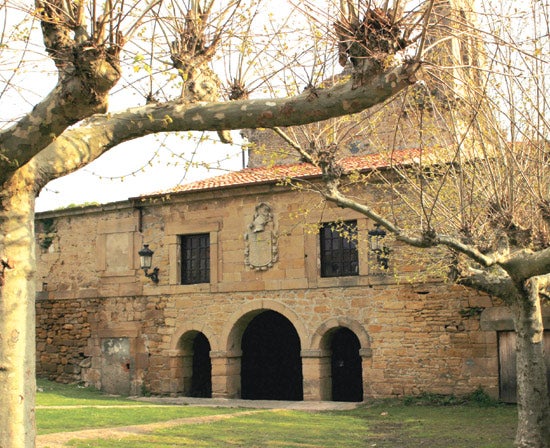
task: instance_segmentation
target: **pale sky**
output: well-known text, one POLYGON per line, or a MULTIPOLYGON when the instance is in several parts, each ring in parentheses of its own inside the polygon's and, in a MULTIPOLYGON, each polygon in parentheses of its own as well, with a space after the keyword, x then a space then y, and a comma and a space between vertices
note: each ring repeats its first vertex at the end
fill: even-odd
MULTIPOLYGON (((36 211, 51 210, 68 206, 89 203, 107 203, 171 189, 181 184, 241 169, 247 163, 243 159, 242 140, 238 131, 232 131, 233 145, 222 144, 215 133, 206 135, 207 139, 199 144, 199 140, 204 139, 204 134, 194 133, 192 137, 187 133, 168 137, 164 135, 151 136, 125 143, 110 150, 97 160, 76 172, 50 182, 42 191, 36 200, 36 211), (189 166, 189 161, 202 165, 189 166)), ((56 72, 51 61, 44 54, 41 32, 37 22, 28 23, 24 26, 31 30, 30 46, 16 40, 3 47, 0 57, 0 83, 11 87, 1 93, 2 109, 0 116, 0 129, 28 111, 54 87, 56 80, 56 72)), ((144 96, 128 82, 132 75, 131 62, 128 68, 130 77, 121 81, 113 90, 110 101, 110 111, 118 111, 144 103, 144 96)), ((26 16, 23 7, 19 10, 10 9, 10 16, 4 16, 0 8, 0 23, 7 17, 10 23, 16 24, 26 16)), ((31 5, 30 0, 21 0, 21 5, 31 5)), ((141 72, 134 75, 143 77, 141 72)))
MULTIPOLYGON (((118 201, 150 193, 168 190, 178 185, 240 169, 243 165, 241 144, 228 145, 206 141, 198 144, 196 138, 191 140, 174 136, 164 140, 165 136, 152 136, 122 144, 114 148, 95 161, 76 172, 50 182, 42 191, 36 201, 36 212, 92 202, 105 203, 118 201), (187 167, 184 160, 175 155, 184 152, 187 159, 191 159, 196 149, 197 153, 193 161, 210 164, 210 168, 203 166, 195 166, 187 167)), ((240 142, 238 130, 231 133, 235 142, 240 142)), ((216 139, 215 133, 212 139, 216 139)))
MULTIPOLYGON (((89 203, 106 203, 124 200, 146 194, 168 190, 178 185, 240 169, 243 167, 242 140, 238 131, 233 131, 232 136, 235 144, 229 145, 220 143, 216 133, 189 133, 149 136, 122 144, 110 150, 94 162, 74 173, 50 182, 42 191, 36 200, 36 212, 89 203), (195 164, 189 167, 189 160, 195 164)), ((23 87, 8 89, 2 92, 1 100, 0 127, 10 125, 12 120, 27 112, 56 85, 56 74, 51 61, 43 55, 41 36, 35 24, 35 31, 33 43, 35 49, 27 52, 19 42, 10 42, 10 46, 3 49, 0 60, 0 67, 17 66, 18 60, 24 53, 25 70, 6 70, 1 73, 0 82, 23 87), (14 73, 10 80, 9 73, 14 73)), ((110 100, 110 111, 118 111, 144 103, 144 98, 135 89, 125 88, 121 80, 110 100)))

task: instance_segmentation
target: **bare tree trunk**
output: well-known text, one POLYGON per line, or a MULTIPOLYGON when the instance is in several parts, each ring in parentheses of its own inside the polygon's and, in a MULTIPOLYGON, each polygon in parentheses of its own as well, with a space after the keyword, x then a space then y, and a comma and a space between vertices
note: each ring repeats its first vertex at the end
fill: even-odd
POLYGON ((513 308, 517 338, 516 349, 517 356, 518 416, 518 426, 515 443, 520 448, 548 448, 550 443, 550 425, 549 404, 543 343, 543 327, 539 293, 539 283, 537 277, 533 277, 527 283, 528 288, 525 292, 524 301, 513 308))
POLYGON ((5 269, 3 283, 0 287, 0 448, 35 447, 35 391, 36 387, 35 372, 35 282, 34 273, 36 268, 34 233, 34 210, 35 192, 13 180, 4 184, 0 198, 0 259, 9 260, 10 269, 5 269))

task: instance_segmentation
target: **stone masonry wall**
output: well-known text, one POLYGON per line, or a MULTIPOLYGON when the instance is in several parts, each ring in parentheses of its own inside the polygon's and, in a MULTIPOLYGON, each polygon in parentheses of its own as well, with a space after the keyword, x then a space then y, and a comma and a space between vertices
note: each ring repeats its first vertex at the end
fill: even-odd
POLYGON ((287 317, 299 333, 303 361, 305 398, 326 397, 321 371, 329 333, 336 328, 349 327, 360 338, 365 397, 399 396, 429 392, 461 394, 482 387, 496 397, 498 390, 498 366, 496 332, 480 330, 479 314, 464 318, 460 311, 493 307, 491 299, 464 288, 447 284, 430 277, 430 257, 412 260, 396 245, 392 247, 391 271, 381 274, 369 259, 368 240, 364 237, 371 224, 359 214, 320 203, 318 197, 308 193, 287 191, 273 184, 250 188, 200 192, 157 200, 39 214, 38 222, 37 373, 61 381, 82 381, 112 392, 172 394, 183 393, 185 378, 181 361, 188 351, 186 341, 200 331, 210 342, 215 396, 239 396, 238 367, 241 335, 253 316, 269 308, 287 317), (317 224, 337 219, 358 219, 359 275, 354 277, 320 278, 317 224), (258 203, 268 203, 273 211, 279 258, 269 270, 254 270, 245 266, 245 235, 258 203), (179 280, 178 235, 210 232, 211 254, 211 280, 209 284, 181 285, 179 280), (141 273, 137 252, 144 242, 154 250, 154 266, 159 266, 159 284, 154 284, 141 273), (423 272, 422 281, 410 282, 423 272))
POLYGON ((39 296, 36 304, 37 324, 37 372, 42 376, 62 382, 73 382, 81 380, 82 370, 91 366, 88 350, 88 344, 92 335, 91 326, 92 317, 97 311, 99 303, 98 299, 57 300, 44 299, 39 296))
MULTIPOLYGON (((381 397, 411 395, 423 392, 463 394, 481 387, 495 396, 497 383, 496 334, 479 332, 479 318, 462 319, 459 313, 464 307, 487 305, 487 299, 472 296, 461 288, 450 289, 439 286, 429 286, 419 292, 412 288, 374 288, 368 291, 358 288, 287 291, 283 293, 245 294, 241 293, 205 295, 182 298, 159 297, 148 299, 146 307, 148 316, 158 316, 155 320, 147 319, 143 333, 150 335, 148 339, 149 370, 144 379, 145 389, 157 393, 168 394, 172 392, 172 377, 169 354, 174 338, 174 330, 191 320, 210 337, 213 351, 224 351, 229 340, 214 337, 223 334, 229 323, 236 324, 229 316, 235 316, 237 310, 253 307, 293 311, 291 320, 293 324, 308 329, 306 343, 314 336, 316 330, 336 315, 343 322, 354 320, 362 323, 369 336, 372 355, 363 374, 368 397, 381 397)), ((111 324, 127 324, 124 313, 114 311, 129 306, 124 300, 117 299, 104 304, 118 318, 111 324)), ((132 303, 132 309, 143 308, 143 301, 132 303)), ((301 349, 319 349, 314 344, 301 349)))

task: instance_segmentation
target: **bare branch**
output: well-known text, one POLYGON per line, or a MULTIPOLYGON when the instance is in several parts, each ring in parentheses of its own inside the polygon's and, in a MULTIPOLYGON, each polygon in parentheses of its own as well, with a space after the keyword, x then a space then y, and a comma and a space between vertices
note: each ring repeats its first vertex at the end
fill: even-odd
POLYGON ((500 275, 489 275, 484 271, 482 272, 473 272, 468 275, 463 276, 458 279, 457 283, 499 298, 508 304, 518 303, 516 302, 521 299, 521 295, 516 286, 505 272, 500 275))
POLYGON ((151 104, 116 114, 94 116, 75 128, 67 131, 35 158, 33 165, 40 166, 39 187, 43 186, 45 182, 75 170, 93 160, 106 151, 122 142, 153 133, 194 130, 221 130, 255 128, 267 128, 305 124, 338 116, 349 115, 380 103, 411 84, 418 69, 418 64, 406 65, 371 78, 371 82, 357 89, 352 88, 351 81, 325 89, 319 89, 317 96, 313 100, 307 92, 294 97, 275 99, 242 100, 224 103, 203 103, 194 105, 179 101, 160 104, 151 104), (46 159, 56 161, 51 163, 44 163, 46 159))
POLYGON ((439 235, 432 231, 427 231, 417 237, 412 236, 367 205, 360 203, 341 194, 336 183, 328 182, 325 189, 322 193, 326 199, 336 203, 340 206, 352 209, 366 216, 389 231, 394 234, 396 239, 414 247, 423 248, 435 247, 440 245, 448 247, 460 253, 464 254, 473 260, 487 267, 492 266, 496 263, 496 260, 483 254, 473 246, 464 243, 454 237, 443 235, 439 235))
POLYGON ((276 133, 286 142, 301 155, 305 162, 313 163, 313 160, 310 154, 302 148, 302 146, 286 133, 279 127, 274 127, 273 130, 276 133))

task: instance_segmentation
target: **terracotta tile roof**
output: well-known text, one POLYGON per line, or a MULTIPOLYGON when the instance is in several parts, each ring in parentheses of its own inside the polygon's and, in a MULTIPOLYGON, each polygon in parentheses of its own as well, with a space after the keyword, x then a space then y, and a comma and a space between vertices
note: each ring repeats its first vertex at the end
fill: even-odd
MULTIPOLYGON (((276 182, 286 178, 304 179, 318 176, 322 173, 319 168, 307 163, 298 163, 300 164, 280 165, 268 167, 249 168, 202 180, 178 186, 164 193, 174 193, 224 188, 276 182)), ((401 164, 412 160, 420 155, 420 151, 416 149, 408 149, 386 153, 347 157, 339 160, 340 165, 344 168, 345 172, 358 171, 366 171, 374 169, 388 167, 394 164, 401 164)))

